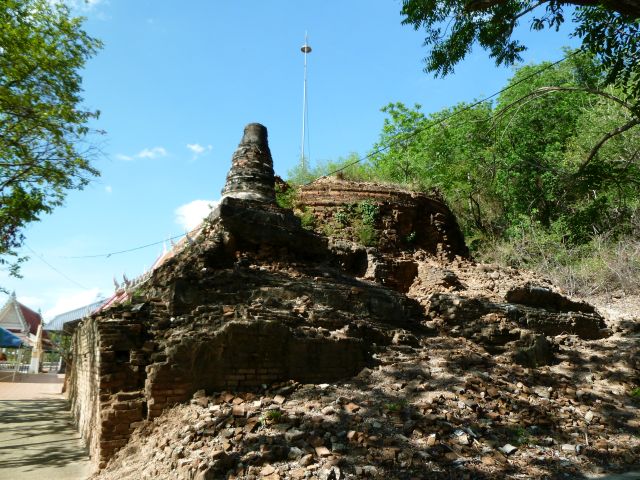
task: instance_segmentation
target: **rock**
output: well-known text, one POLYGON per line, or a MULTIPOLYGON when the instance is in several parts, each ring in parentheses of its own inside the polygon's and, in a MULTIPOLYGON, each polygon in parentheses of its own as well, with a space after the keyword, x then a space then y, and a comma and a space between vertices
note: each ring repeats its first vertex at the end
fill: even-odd
POLYGON ((471 442, 468 435, 467 434, 463 434, 458 437, 458 443, 462 445, 469 445, 471 442))
POLYGON ((334 407, 329 405, 329 406, 324 407, 321 411, 324 415, 331 415, 335 413, 335 411, 334 407))
POLYGON ((260 472, 260 475, 265 476, 271 475, 272 473, 276 472, 276 469, 271 465, 267 465, 263 467, 260 472))
POLYGON ((526 367, 535 368, 546 365, 552 364, 555 358, 555 354, 559 349, 559 347, 542 334, 523 333, 521 339, 518 343, 519 345, 513 355, 514 362, 526 367))
POLYGON ((577 302, 572 300, 567 297, 548 288, 535 285, 527 282, 525 285, 513 287, 507 291, 505 298, 507 302, 520 304, 533 307, 562 312, 581 312, 590 314, 595 313, 595 308, 591 305, 585 302, 577 302))
POLYGON ((378 469, 374 466, 372 465, 362 466, 362 472, 365 476, 372 477, 376 477, 378 473, 378 469))
POLYGON ((360 410, 360 406, 352 402, 350 402, 344 406, 344 409, 349 413, 354 413, 360 410))
POLYGON ((244 417, 246 414, 246 410, 244 405, 234 405, 232 408, 232 413, 234 417, 244 417))
POLYGON ((298 463, 303 467, 306 467, 312 464, 314 460, 313 459, 313 455, 311 454, 307 454, 300 458, 300 459, 298 463))
POLYGON ((171 456, 173 459, 177 459, 182 457, 184 453, 184 447, 182 446, 176 446, 172 451, 171 456))
POLYGON ((304 451, 299 448, 294 446, 289 449, 288 458, 292 460, 296 460, 302 458, 303 454, 304 456, 304 451))
POLYGON ((293 479, 300 479, 305 478, 307 471, 306 469, 302 468, 292 468, 288 473, 289 477, 293 479))
POLYGON ((506 444, 498 450, 502 451, 506 456, 508 456, 514 453, 518 448, 510 444, 506 444))
POLYGON ((331 451, 325 447, 323 446, 317 446, 319 447, 315 447, 315 451, 318 456, 321 457, 325 457, 330 455, 331 453, 331 451))
POLYGON ((286 441, 290 442, 294 442, 300 439, 304 436, 304 432, 300 430, 293 428, 285 432, 284 436, 285 436, 286 441))

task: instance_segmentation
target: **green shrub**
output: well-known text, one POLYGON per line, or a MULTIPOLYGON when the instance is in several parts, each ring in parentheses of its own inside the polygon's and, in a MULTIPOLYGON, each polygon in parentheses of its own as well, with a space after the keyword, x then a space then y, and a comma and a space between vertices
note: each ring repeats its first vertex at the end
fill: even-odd
POLYGON ((359 203, 357 209, 361 216, 362 220, 365 225, 373 226, 375 223, 379 214, 379 206, 376 204, 369 200, 364 200, 359 203))
POLYGON ((281 421, 283 417, 283 412, 278 409, 271 409, 264 412, 260 418, 261 422, 265 424, 275 424, 281 421))
POLYGON ((296 212, 296 215, 300 218, 302 227, 308 230, 314 230, 316 223, 316 218, 311 210, 305 207, 302 211, 296 212))
POLYGON ((531 225, 520 229, 515 235, 512 229, 511 238, 487 243, 476 253, 476 257, 480 262, 494 263, 532 270, 551 280, 570 294, 584 296, 609 293, 618 290, 629 292, 636 291, 640 286, 640 239, 637 234, 621 235, 617 238, 602 234, 593 236, 589 243, 574 245, 561 232, 562 228, 554 229, 553 225, 547 229, 539 225, 531 225))
POLYGON ((378 237, 377 233, 375 229, 369 225, 364 224, 356 225, 356 235, 360 243, 365 246, 376 246, 378 242, 378 237))
POLYGON ((298 190, 296 188, 292 187, 286 189, 285 190, 281 184, 275 184, 276 203, 282 208, 291 209, 295 206, 298 194, 298 190))
POLYGON ((334 219, 342 226, 344 227, 348 226, 351 222, 351 217, 350 213, 347 208, 341 208, 336 211, 334 215, 334 219))

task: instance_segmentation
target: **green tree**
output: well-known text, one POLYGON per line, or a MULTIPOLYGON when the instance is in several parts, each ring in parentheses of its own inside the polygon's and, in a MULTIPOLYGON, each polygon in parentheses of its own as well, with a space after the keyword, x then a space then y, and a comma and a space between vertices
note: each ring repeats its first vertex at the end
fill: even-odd
POLYGON ((20 260, 16 251, 24 241, 23 228, 63 203, 67 190, 83 188, 98 172, 90 163, 92 147, 87 141, 90 121, 100 113, 82 108, 80 71, 101 46, 99 41, 91 37, 82 29, 83 19, 74 17, 64 4, 44 0, 0 0, 0 120, 0 266, 17 275, 20 260))
POLYGON ((574 0, 570 1, 543 0, 403 0, 402 12, 404 16, 403 23, 426 31, 425 45, 432 47, 425 61, 425 70, 443 76, 452 73, 455 67, 472 49, 476 43, 489 52, 498 65, 510 65, 522 60, 521 54, 527 47, 513 37, 514 29, 524 17, 529 20, 532 29, 559 28, 565 20, 565 9, 571 6, 573 20, 577 26, 573 35, 581 38, 583 48, 593 53, 600 61, 600 66, 606 73, 606 84, 616 84, 637 106, 640 100, 640 3, 635 1, 574 0))
POLYGON ((341 157, 336 160, 319 161, 314 166, 310 166, 298 164, 288 172, 287 178, 287 182, 295 186, 305 185, 318 179, 325 176, 336 175, 346 180, 363 181, 370 180, 369 166, 355 152, 350 154, 345 158, 341 157))
POLYGON ((444 193, 451 205, 454 205, 462 224, 472 223, 476 229, 484 230, 488 226, 484 216, 489 213, 485 208, 488 199, 482 186, 487 184, 486 176, 492 177, 493 156, 487 122, 492 113, 491 103, 487 102, 472 106, 463 103, 428 116, 421 113, 419 104, 410 109, 401 103, 392 103, 381 109, 390 116, 385 121, 379 140, 373 147, 374 152, 381 151, 372 155, 371 162, 374 176, 423 190, 436 189, 444 193))
POLYGON ((632 124, 636 118, 630 105, 623 101, 611 86, 604 90, 593 89, 600 74, 593 56, 581 53, 558 65, 544 64, 519 68, 495 103, 460 104, 425 117, 417 107, 410 109, 401 104, 390 104, 383 109, 388 115, 371 159, 373 176, 412 185, 422 189, 436 188, 444 195, 470 240, 512 235, 526 225, 536 225, 557 232, 559 237, 577 243, 588 241, 594 233, 616 229, 628 224, 640 183, 640 133, 637 128, 618 128, 632 124))
POLYGON ((510 88, 501 94, 497 102, 494 124, 499 134, 496 145, 500 165, 497 185, 508 216, 508 224, 513 225, 520 217, 550 227, 553 222, 560 222, 567 236, 577 241, 586 241, 590 235, 611 222, 606 219, 634 196, 632 191, 637 180, 637 153, 634 149, 640 148, 637 129, 631 129, 639 123, 632 106, 620 98, 612 87, 601 90, 593 88, 599 77, 597 63, 590 54, 573 55, 568 61, 545 70, 542 74, 531 77, 531 72, 539 70, 540 66, 530 66, 519 69, 509 83, 510 88))
POLYGON ((421 107, 418 103, 411 109, 400 102, 389 104, 380 110, 389 117, 385 118, 379 142, 374 145, 373 151, 383 150, 382 154, 372 154, 371 161, 375 168, 376 175, 385 180, 406 184, 417 183, 425 177, 419 174, 423 161, 424 146, 422 140, 421 130, 427 127, 428 121, 425 115, 420 111, 421 107))

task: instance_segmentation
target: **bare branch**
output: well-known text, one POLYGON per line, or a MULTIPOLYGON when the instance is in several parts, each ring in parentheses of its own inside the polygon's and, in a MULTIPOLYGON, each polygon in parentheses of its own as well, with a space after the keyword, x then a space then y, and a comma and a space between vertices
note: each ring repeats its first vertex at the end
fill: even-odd
MULTIPOLYGON (((623 0, 612 2, 606 2, 606 7, 623 15, 636 19, 640 18, 640 4, 634 0, 623 0)), ((470 0, 465 7, 466 11, 471 12, 488 10, 496 6, 504 4, 507 0, 470 0)), ((558 2, 565 5, 590 6, 601 6, 603 2, 600 0, 572 0, 568 1, 558 2)), ((528 9, 529 11, 543 3, 547 3, 547 0, 543 0, 528 9)))
POLYGON ((621 134, 635 126, 640 124, 640 118, 634 118, 625 124, 611 131, 604 135, 601 139, 592 149, 586 159, 579 168, 576 174, 576 176, 582 173, 584 170, 596 155, 600 149, 607 141, 616 136, 621 134))
POLYGON ((542 87, 535 90, 534 92, 538 92, 543 93, 559 91, 582 92, 600 96, 608 99, 617 103, 633 113, 635 113, 633 105, 627 102, 616 96, 600 90, 582 87, 564 87, 550 86, 548 87, 542 87))

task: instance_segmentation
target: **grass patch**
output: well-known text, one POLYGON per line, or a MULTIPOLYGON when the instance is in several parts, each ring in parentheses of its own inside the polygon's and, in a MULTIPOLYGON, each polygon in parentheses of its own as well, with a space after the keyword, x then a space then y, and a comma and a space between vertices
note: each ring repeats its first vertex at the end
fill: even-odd
POLYGON ((273 410, 268 410, 262 414, 261 418, 260 416, 261 423, 266 424, 276 424, 280 422, 283 418, 283 412, 277 409, 271 409, 273 410))
POLYGON ((605 234, 594 235, 590 242, 579 245, 570 244, 562 235, 532 227, 522 231, 512 239, 497 241, 486 244, 475 255, 477 260, 487 263, 495 263, 521 269, 532 270, 551 280, 571 295, 586 296, 612 293, 616 291, 631 293, 640 289, 640 231, 613 238, 605 234))

